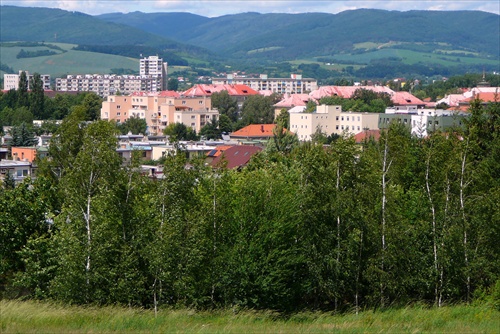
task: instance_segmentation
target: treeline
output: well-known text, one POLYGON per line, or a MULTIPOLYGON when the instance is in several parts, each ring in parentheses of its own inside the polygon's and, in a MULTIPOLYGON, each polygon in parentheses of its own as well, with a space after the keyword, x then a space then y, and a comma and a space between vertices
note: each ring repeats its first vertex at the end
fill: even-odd
POLYGON ((50 98, 44 95, 43 83, 39 74, 35 72, 29 85, 31 90, 28 90, 28 79, 25 72, 22 72, 20 76, 19 89, 5 92, 0 92, 0 134, 3 126, 18 126, 23 123, 31 125, 33 120, 61 120, 71 113, 76 108, 84 108, 87 112, 87 120, 91 121, 99 118, 102 99, 94 93, 83 93, 75 95, 65 94, 57 94, 54 98, 50 98))
POLYGON ((48 50, 40 50, 30 51, 26 51, 23 49, 22 48, 16 56, 17 59, 26 58, 32 58, 44 56, 57 55, 58 53, 54 51, 48 50))
POLYGON ((337 311, 420 302, 436 305, 472 301, 500 291, 500 257, 500 103, 485 108, 476 100, 471 107, 471 115, 464 132, 434 133, 424 139, 412 137, 408 129, 395 124, 376 141, 368 140, 359 146, 347 137, 338 138, 329 148, 314 144, 303 144, 284 151, 280 136, 274 137, 265 151, 254 157, 248 166, 239 171, 205 167, 204 162, 187 161, 181 152, 165 159, 163 178, 153 179, 140 174, 137 160, 124 168, 116 149, 115 126, 111 123, 99 121, 85 125, 85 112, 75 110, 65 119, 49 148, 51 159, 38 162, 37 179, 26 181, 15 187, 4 185, 0 193, 0 278, 4 297, 52 298, 74 304, 118 304, 151 308, 174 306, 201 308, 249 308, 285 311, 325 309, 337 311))

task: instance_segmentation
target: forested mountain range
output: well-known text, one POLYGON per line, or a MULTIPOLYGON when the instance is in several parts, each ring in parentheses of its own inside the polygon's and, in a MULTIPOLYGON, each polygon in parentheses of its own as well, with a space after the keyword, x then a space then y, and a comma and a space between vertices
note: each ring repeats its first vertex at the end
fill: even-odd
MULTIPOLYGON (((0 17, 0 42, 8 41, 55 42, 99 46, 132 46, 158 50, 167 49, 182 52, 205 53, 197 47, 189 46, 143 30, 135 27, 105 21, 90 15, 78 12, 72 12, 58 9, 44 8, 36 8, 9 6, 1 6, 0 17)), ((139 59, 139 53, 134 57, 139 59)))
POLYGON ((185 13, 148 13, 136 12, 125 14, 120 13, 104 14, 97 17, 107 21, 128 25, 175 40, 207 48, 215 52, 243 56, 252 51, 268 48, 266 52, 259 53, 265 56, 281 57, 288 59, 305 56, 318 56, 351 51, 357 43, 376 43, 405 42, 413 44, 424 43, 436 43, 435 48, 448 48, 491 55, 498 57, 500 45, 498 30, 500 23, 500 15, 477 11, 412 11, 404 12, 368 9, 360 9, 341 12, 337 14, 317 13, 289 14, 270 14, 246 13, 209 18, 185 13))
MULTIPOLYGON (((190 69, 178 68, 179 75, 196 77, 226 70, 227 65, 236 70, 282 76, 294 72, 317 78, 323 84, 330 84, 337 79, 346 77, 351 80, 382 79, 397 77, 417 77, 448 76, 483 72, 500 72, 500 42, 499 37, 500 15, 478 11, 411 11, 405 12, 365 9, 347 11, 336 14, 321 13, 279 14, 244 13, 210 18, 189 13, 112 13, 95 16, 55 9, 2 6, 0 19, 0 42, 17 41, 78 44, 73 50, 103 54, 109 54, 138 59, 142 55, 158 55, 172 66, 190 66, 190 69)), ((59 68, 66 63, 55 56, 48 58, 41 57, 30 63, 13 59, 2 50, 2 67, 15 71, 22 68, 32 71, 47 71, 44 64, 48 62, 54 64, 50 70, 55 73, 67 73, 59 68)), ((70 63, 79 64, 78 52, 65 55, 70 63)), ((42 46, 28 51, 39 52, 47 46, 42 46)), ((12 48, 8 52, 21 52, 12 48)), ((26 45, 8 45, 21 47, 26 45)))

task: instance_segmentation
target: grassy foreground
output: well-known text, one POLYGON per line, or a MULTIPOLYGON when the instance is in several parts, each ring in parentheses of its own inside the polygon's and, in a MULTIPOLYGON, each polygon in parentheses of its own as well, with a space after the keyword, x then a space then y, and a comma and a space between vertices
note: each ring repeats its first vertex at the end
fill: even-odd
POLYGON ((500 329, 500 313, 487 306, 452 306, 440 308, 426 308, 417 306, 376 312, 366 310, 358 315, 353 314, 335 315, 324 313, 302 313, 294 315, 286 320, 278 318, 272 313, 247 311, 234 314, 230 311, 202 312, 187 310, 164 310, 159 312, 156 318, 153 311, 113 307, 79 307, 48 303, 9 301, 0 301, 0 333, 155 333, 309 333, 329 333, 333 332, 354 333, 388 332, 397 333, 498 333, 500 329))

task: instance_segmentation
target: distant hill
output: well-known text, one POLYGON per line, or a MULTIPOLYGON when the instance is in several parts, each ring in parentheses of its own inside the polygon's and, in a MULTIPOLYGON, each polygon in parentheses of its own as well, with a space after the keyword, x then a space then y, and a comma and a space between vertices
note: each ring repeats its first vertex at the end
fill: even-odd
POLYGON ((251 55, 265 57, 291 59, 307 56, 323 56, 355 50, 355 44, 368 42, 377 43, 402 42, 414 44, 425 43, 438 43, 435 48, 466 51, 498 58, 500 53, 500 41, 499 37, 500 15, 477 11, 409 11, 405 12, 368 9, 360 9, 333 14, 319 13, 289 14, 270 14, 246 13, 209 18, 183 13, 146 13, 136 12, 125 14, 118 13, 96 16, 107 21, 125 24, 172 39, 206 48, 218 53, 240 57, 251 55))
MULTIPOLYGON (((167 49, 173 52, 181 52, 197 54, 206 54, 207 50, 177 42, 154 33, 150 33, 135 27, 106 21, 84 13, 66 11, 58 9, 21 7, 11 6, 1 6, 0 15, 0 41, 38 41, 68 43, 83 45, 119 46, 130 45, 137 48, 142 46, 149 51, 153 48, 159 50, 167 49)), ((104 53, 112 53, 112 50, 104 53)), ((139 58, 139 53, 135 56, 139 58)))

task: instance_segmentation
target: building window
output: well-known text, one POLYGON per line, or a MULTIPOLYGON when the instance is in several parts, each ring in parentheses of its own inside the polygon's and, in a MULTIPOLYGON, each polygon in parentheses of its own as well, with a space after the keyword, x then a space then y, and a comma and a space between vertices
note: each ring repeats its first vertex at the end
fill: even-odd
POLYGON ((357 120, 359 123, 360 119, 360 116, 357 116, 357 120))
POLYGON ((349 121, 349 117, 348 115, 346 120, 349 121))
POLYGON ((360 131, 360 126, 357 126, 357 130, 360 131))
POLYGON ((195 119, 197 117, 195 115, 191 115, 191 119, 195 119))
POLYGON ((203 101, 201 99, 199 102, 199 105, 203 105, 203 101))
POLYGON ((344 125, 343 126, 342 124, 341 129, 344 130, 344 125))
POLYGON ((342 115, 341 120, 342 121, 344 121, 344 117, 342 115))
POLYGON ((121 113, 119 112, 117 112, 117 116, 121 116, 121 113))
POLYGON ((117 105, 117 109, 121 109, 121 106, 119 105, 117 105))
POLYGON ((336 116, 336 121, 340 120, 339 119, 339 116, 336 116))
POLYGON ((182 103, 182 105, 186 105, 186 101, 183 100, 182 103))
POLYGON ((336 124, 336 130, 340 129, 339 128, 338 124, 337 126, 336 124))

